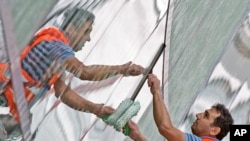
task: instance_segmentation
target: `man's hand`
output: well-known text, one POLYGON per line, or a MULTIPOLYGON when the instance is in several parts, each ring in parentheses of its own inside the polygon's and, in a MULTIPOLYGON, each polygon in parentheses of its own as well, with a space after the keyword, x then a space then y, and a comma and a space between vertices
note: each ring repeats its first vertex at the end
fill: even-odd
POLYGON ((141 66, 136 64, 133 64, 131 61, 125 64, 124 65, 125 69, 124 72, 125 70, 124 75, 127 76, 135 76, 145 73, 145 69, 141 66))
MULTIPOLYGON (((128 125, 131 131, 130 132, 129 137, 134 140, 137 141, 146 141, 145 137, 142 135, 139 129, 139 128, 136 123, 131 120, 129 122, 128 120, 128 125)), ((123 129, 123 133, 125 133, 125 129, 123 129)))
POLYGON ((115 108, 114 110, 113 108, 109 106, 104 106, 102 103, 100 108, 99 106, 99 108, 97 113, 93 113, 98 117, 101 118, 105 116, 106 115, 110 115, 114 113, 115 112, 115 108))
POLYGON ((148 77, 148 85, 150 88, 150 90, 153 95, 159 93, 161 93, 160 82, 160 81, 157 77, 157 76, 153 74, 149 74, 148 77))

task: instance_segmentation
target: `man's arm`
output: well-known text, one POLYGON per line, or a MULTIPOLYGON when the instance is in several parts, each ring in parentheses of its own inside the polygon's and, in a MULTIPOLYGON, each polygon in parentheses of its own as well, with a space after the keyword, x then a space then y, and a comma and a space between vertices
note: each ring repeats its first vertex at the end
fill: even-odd
POLYGON ((172 125, 171 119, 166 107, 165 106, 164 101, 163 101, 161 92, 160 83, 159 79, 153 74, 149 74, 148 79, 148 84, 150 88, 151 92, 153 96, 153 114, 156 125, 161 135, 162 135, 169 141, 185 141, 185 137, 184 133, 172 125))
POLYGON ((114 111, 114 109, 108 106, 104 106, 103 104, 97 104, 87 100, 83 98, 76 93, 68 86, 64 83, 64 81, 59 78, 56 82, 54 86, 55 92, 56 97, 60 97, 62 101, 63 102, 70 107, 76 110, 81 111, 87 111, 94 114, 98 117, 100 118, 104 116, 105 115, 109 115, 113 113, 114 111))
MULTIPOLYGON (((128 125, 130 129, 130 132, 129 137, 135 141, 147 141, 147 140, 142 134, 139 129, 138 125, 134 122, 131 120, 129 122, 128 120, 128 125)), ((123 132, 127 132, 124 130, 126 130, 124 127, 123 132)))
POLYGON ((142 66, 133 64, 130 62, 127 63, 122 65, 108 66, 110 65, 96 65, 86 66, 75 57, 71 57, 71 58, 66 59, 63 65, 66 70, 72 73, 77 77, 83 80, 91 80, 96 81, 106 79, 110 77, 118 74, 134 76, 144 73, 144 69, 142 66))

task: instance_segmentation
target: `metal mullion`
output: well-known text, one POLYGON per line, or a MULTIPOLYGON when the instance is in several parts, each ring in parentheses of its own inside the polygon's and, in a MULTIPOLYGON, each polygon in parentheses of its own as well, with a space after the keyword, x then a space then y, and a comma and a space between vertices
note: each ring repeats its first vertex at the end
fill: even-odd
POLYGON ((0 0, 0 13, 3 26, 4 36, 5 45, 6 53, 7 53, 10 64, 11 72, 11 80, 13 88, 16 106, 17 106, 18 114, 20 118, 20 125, 24 140, 27 141, 31 140, 30 123, 28 105, 25 98, 23 85, 22 84, 21 72, 20 59, 17 47, 15 35, 14 33, 13 20, 10 3, 8 0, 0 0))

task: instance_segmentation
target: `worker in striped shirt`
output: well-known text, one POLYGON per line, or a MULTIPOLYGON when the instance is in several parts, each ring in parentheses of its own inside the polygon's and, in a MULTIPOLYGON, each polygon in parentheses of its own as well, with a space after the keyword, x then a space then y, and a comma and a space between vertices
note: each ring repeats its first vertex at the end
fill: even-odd
MULTIPOLYGON (((21 53, 21 61, 22 75, 26 97, 29 107, 30 107, 40 99, 53 86, 55 92, 55 96, 60 98, 65 104, 74 109, 80 111, 94 113, 97 117, 101 118, 105 115, 113 114, 114 109, 101 103, 95 103, 83 98, 70 88, 70 86, 65 83, 65 70, 71 73, 76 77, 82 80, 99 81, 120 74, 126 76, 137 76, 145 72, 142 66, 134 64, 130 62, 120 65, 86 65, 75 57, 75 52, 81 50, 85 43, 91 40, 90 35, 95 16, 91 12, 78 8, 74 8, 65 12, 65 18, 60 28, 51 27, 38 31, 31 42, 27 45, 21 53)), ((14 97, 11 84, 8 84, 5 89, 4 93, 10 107, 10 111, 19 122, 19 115, 14 101, 14 97)))

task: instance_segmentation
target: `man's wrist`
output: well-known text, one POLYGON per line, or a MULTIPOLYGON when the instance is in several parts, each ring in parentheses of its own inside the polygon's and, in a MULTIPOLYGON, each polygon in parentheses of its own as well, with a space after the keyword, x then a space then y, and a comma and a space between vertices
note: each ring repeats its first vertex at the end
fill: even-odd
POLYGON ((99 115, 104 106, 104 104, 96 104, 94 110, 93 108, 93 112, 91 112, 97 116, 99 115))
POLYGON ((161 90, 155 90, 152 94, 155 96, 162 95, 161 90))
POLYGON ((128 76, 129 75, 128 72, 130 66, 126 64, 125 64, 121 66, 121 70, 120 73, 125 76, 128 76))
POLYGON ((141 134, 137 137, 139 138, 134 139, 134 141, 147 141, 145 137, 141 134))

